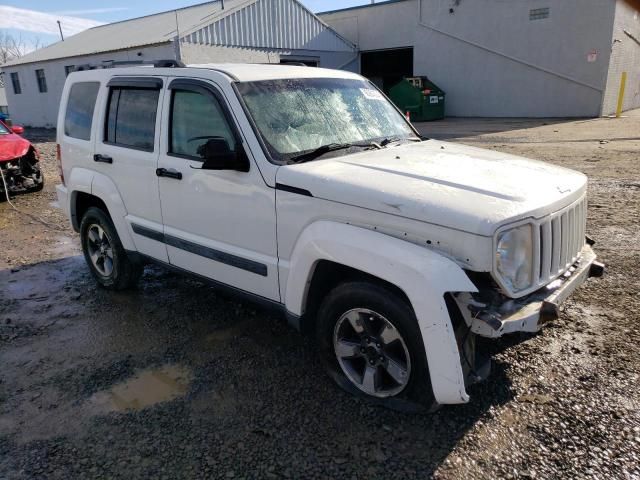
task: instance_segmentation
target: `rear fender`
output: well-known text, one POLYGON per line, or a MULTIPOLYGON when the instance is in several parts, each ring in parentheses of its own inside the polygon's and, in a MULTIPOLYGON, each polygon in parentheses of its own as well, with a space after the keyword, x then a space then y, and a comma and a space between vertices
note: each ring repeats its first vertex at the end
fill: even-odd
POLYGON ((94 173, 93 171, 82 168, 73 168, 67 178, 65 183, 70 194, 68 197, 68 212, 70 212, 70 220, 75 231, 79 232, 81 220, 76 213, 77 196, 80 192, 88 194, 91 194, 91 185, 94 173))
POLYGON ((326 221, 319 221, 308 226, 299 237, 290 260, 285 292, 285 304, 288 311, 296 315, 303 315, 307 294, 317 262, 327 260, 356 269, 391 283, 401 289, 407 296, 417 317, 425 348, 434 395, 437 402, 444 404, 466 403, 469 398, 465 389, 463 372, 453 327, 443 295, 448 292, 476 292, 477 290, 461 268, 456 263, 429 249, 380 233, 354 226, 326 221))
POLYGON ((135 243, 133 241, 129 227, 125 219, 127 211, 117 188, 110 178, 102 174, 94 172, 91 187, 91 194, 101 199, 106 205, 109 211, 110 216, 115 226, 121 242, 125 250, 136 251, 135 243))

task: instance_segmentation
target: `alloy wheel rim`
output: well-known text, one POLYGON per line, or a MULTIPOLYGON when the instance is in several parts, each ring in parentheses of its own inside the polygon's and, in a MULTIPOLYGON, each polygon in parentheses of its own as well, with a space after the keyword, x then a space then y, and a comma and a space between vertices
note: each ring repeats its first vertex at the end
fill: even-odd
POLYGON ((343 372, 358 389, 369 395, 382 398, 397 395, 407 386, 411 372, 411 363, 407 345, 395 325, 383 316, 371 310, 363 308, 355 308, 344 313, 338 320, 334 328, 333 341, 335 355, 343 372))
POLYGON ((91 224, 87 231, 87 245, 89 256, 94 267, 100 274, 106 277, 110 276, 113 271, 113 249, 109 237, 101 226, 97 224, 91 224))

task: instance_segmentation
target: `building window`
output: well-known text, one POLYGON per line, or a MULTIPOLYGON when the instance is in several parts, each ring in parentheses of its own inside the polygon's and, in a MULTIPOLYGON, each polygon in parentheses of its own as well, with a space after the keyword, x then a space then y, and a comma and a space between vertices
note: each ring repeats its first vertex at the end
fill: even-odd
POLYGON ((67 136, 83 140, 90 140, 94 109, 100 85, 98 82, 81 82, 73 84, 70 91, 65 114, 65 120, 64 129, 67 136))
POLYGON ((47 88, 45 74, 43 69, 38 69, 35 71, 38 85, 39 92, 41 93, 45 93, 47 92, 47 88))
POLYGON ((159 90, 121 87, 111 88, 108 107, 105 137, 105 142, 123 146, 148 151, 154 151, 155 129, 159 90))
POLYGON ((15 72, 10 74, 12 84, 13 88, 14 94, 20 94, 22 93, 21 88, 19 77, 17 72, 15 72))
POLYGON ((69 65, 64 67, 65 73, 65 77, 69 75, 69 74, 75 70, 75 65, 69 65))
POLYGON ((529 19, 532 20, 536 20, 545 19, 549 17, 550 13, 550 8, 548 7, 544 7, 546 8, 531 9, 529 12, 529 19))

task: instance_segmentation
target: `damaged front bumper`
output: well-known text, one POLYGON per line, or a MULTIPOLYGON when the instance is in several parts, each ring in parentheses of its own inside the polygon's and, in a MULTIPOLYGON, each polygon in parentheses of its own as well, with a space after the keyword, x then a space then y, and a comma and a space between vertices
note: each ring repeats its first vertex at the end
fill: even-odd
POLYGON ((39 166, 39 161, 35 153, 29 152, 27 155, 13 160, 0 161, 0 168, 4 177, 4 182, 0 178, 0 193, 4 194, 5 184, 10 195, 14 195, 41 190, 43 186, 44 179, 39 166))
POLYGON ((578 260, 562 275, 539 290, 525 297, 518 299, 508 299, 504 296, 502 302, 489 304, 478 301, 471 293, 460 293, 455 298, 462 313, 472 332, 484 337, 497 338, 505 334, 517 332, 538 332, 543 324, 559 317, 559 306, 582 284, 591 276, 601 276, 604 272, 604 266, 596 261, 596 256, 589 244, 583 247, 578 260))

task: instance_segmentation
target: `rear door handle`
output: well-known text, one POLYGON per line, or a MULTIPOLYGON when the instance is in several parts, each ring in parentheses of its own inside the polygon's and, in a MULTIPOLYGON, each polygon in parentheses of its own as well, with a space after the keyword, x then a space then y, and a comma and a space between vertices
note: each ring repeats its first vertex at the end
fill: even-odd
POLYGON ((156 175, 159 177, 166 177, 175 179, 180 180, 182 179, 182 173, 177 171, 173 169, 160 168, 156 168, 156 175))
POLYGON ((111 164, 113 163, 113 161, 112 157, 105 155, 99 154, 95 154, 93 158, 95 162, 99 162, 111 164))

